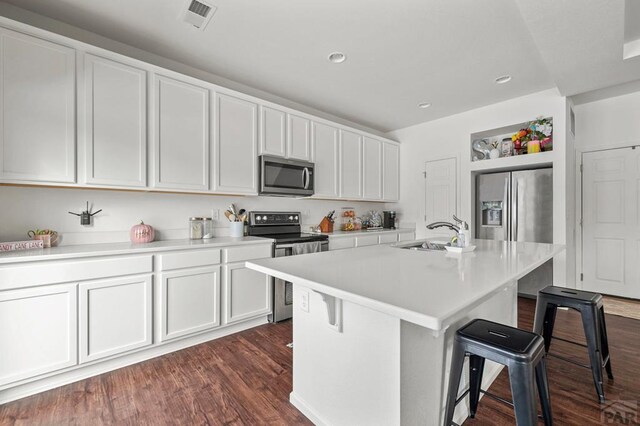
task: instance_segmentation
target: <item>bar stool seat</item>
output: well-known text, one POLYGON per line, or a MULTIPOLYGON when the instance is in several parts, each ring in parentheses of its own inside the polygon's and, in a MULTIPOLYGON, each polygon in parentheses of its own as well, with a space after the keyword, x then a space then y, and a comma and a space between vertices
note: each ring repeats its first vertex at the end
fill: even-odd
POLYGON ((539 291, 537 298, 533 332, 543 335, 545 346, 545 353, 549 352, 552 338, 587 348, 591 365, 586 366, 564 357, 553 354, 548 355, 585 368, 591 369, 596 390, 600 402, 605 403, 605 397, 603 387, 603 366, 609 378, 613 379, 604 311, 602 294, 553 286, 549 286, 539 291), (569 340, 553 336, 553 331, 557 309, 559 307, 571 308, 580 312, 587 344, 585 345, 569 340))
POLYGON ((517 425, 522 426, 532 426, 537 424, 537 407, 534 389, 537 387, 545 425, 552 425, 551 407, 546 370, 544 344, 542 337, 533 333, 483 319, 475 319, 458 330, 455 334, 444 424, 448 426, 453 424, 453 417, 456 405, 469 394, 470 417, 474 418, 477 410, 480 393, 514 406, 517 425), (502 364, 508 367, 513 398, 513 403, 507 401, 481 389, 484 364, 486 359, 502 364), (458 392, 465 359, 469 355, 469 373, 470 381, 469 388, 458 398, 458 392))

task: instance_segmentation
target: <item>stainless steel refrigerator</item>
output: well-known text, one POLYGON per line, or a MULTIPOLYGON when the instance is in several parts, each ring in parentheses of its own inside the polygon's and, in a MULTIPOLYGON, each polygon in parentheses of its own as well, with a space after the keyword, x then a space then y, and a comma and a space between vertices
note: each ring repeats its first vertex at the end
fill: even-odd
MULTIPOLYGON (((476 179, 476 238, 484 239, 548 243, 553 243, 553 177, 551 168, 478 175, 476 179)), ((553 280, 553 264, 550 260, 518 281, 518 293, 523 296, 535 297, 540 289, 552 284, 553 280)))

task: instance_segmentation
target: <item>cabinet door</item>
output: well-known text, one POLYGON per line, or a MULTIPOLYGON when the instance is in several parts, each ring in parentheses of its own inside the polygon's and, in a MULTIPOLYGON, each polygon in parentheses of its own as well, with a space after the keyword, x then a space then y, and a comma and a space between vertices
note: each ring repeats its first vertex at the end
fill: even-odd
POLYGON ((338 195, 338 129, 324 124, 312 122, 312 134, 313 156, 315 164, 315 175, 314 179, 315 191, 315 196, 336 198, 338 195))
POLYGON ((75 365, 77 364, 77 318, 76 285, 58 285, 31 288, 23 290, 0 292, 0 373, 0 386, 75 365))
POLYGON ((194 190, 207 190, 209 179, 209 97, 207 89, 166 77, 156 76, 155 81, 155 121, 154 152, 155 161, 154 180, 154 185, 159 188, 194 190))
POLYGON ((79 330, 80 362, 83 363, 122 353, 152 344, 152 279, 150 275, 135 277, 120 278, 83 283, 79 284, 79 330))
POLYGON ((142 187, 146 186, 147 118, 146 71, 103 58, 85 55, 85 130, 86 182, 91 184, 142 187))
POLYGON ((287 147, 287 157, 307 161, 312 161, 310 137, 310 120, 290 114, 288 116, 287 147))
POLYGON ((384 201, 398 201, 399 197, 399 145, 388 143, 383 143, 383 197, 384 201))
POLYGON ((363 195, 365 199, 374 200, 378 200, 382 199, 382 142, 377 140, 365 137, 363 144, 363 166, 364 170, 363 175, 363 195))
POLYGON ((47 182, 75 182, 75 51, 67 47, 4 29, 0 30, 0 178, 15 180, 47 182))
POLYGON ((340 198, 355 199, 362 198, 362 136, 348 131, 340 130, 340 198))
POLYGON ((258 106, 254 103, 238 98, 222 94, 216 94, 216 110, 217 118, 216 122, 215 157, 215 190, 221 192, 257 195, 257 121, 257 112, 258 106))
POLYGON ((224 266, 225 274, 223 289, 225 307, 224 314, 224 323, 228 324, 255 317, 265 316, 271 313, 271 280, 268 275, 246 268, 243 263, 232 263, 224 266))
POLYGON ((260 155, 273 155, 282 157, 286 157, 286 113, 277 109, 261 106, 260 147, 260 155))
POLYGON ((398 234, 398 241, 410 241, 415 240, 415 233, 413 232, 403 232, 398 234))
POLYGON ((220 291, 219 282, 220 266, 211 267, 193 268, 160 274, 161 291, 160 314, 161 312, 160 340, 165 341, 215 328, 220 325, 219 297, 220 291))

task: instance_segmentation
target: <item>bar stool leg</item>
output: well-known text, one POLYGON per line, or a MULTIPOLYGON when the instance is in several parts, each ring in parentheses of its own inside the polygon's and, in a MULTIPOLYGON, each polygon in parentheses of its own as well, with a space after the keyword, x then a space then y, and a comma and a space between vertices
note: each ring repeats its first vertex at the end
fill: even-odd
POLYGON ((586 338, 592 373, 594 382, 600 403, 604 403, 605 399, 603 387, 602 362, 602 357, 599 324, 599 308, 595 305, 584 308, 581 312, 584 330, 586 338))
POLYGON ((510 382, 517 426, 533 426, 537 425, 537 407, 534 389, 534 382, 535 378, 534 369, 531 365, 520 363, 513 363, 508 366, 509 370, 510 382))
POLYGON ((539 295, 537 297, 533 331, 534 333, 542 335, 543 327, 547 310, 548 303, 544 300, 544 296, 539 295))
POLYGON ((556 317, 557 309, 557 305, 553 304, 548 304, 546 310, 544 317, 543 331, 542 333, 544 341, 545 353, 548 353, 550 346, 556 317))
POLYGON ((465 350, 462 344, 454 341, 453 347, 449 381, 445 414, 445 420, 444 425, 449 426, 452 424, 455 410, 461 376, 464 368, 465 350))
POLYGON ((600 306, 599 313, 599 323, 600 327, 601 343, 603 359, 609 357, 605 366, 607 374, 609 379, 613 380, 614 379, 612 371, 609 348, 608 345, 608 339, 605 319, 604 308, 600 306))
POLYGON ((470 418, 474 418, 477 411, 482 381, 485 358, 475 355, 470 355, 469 368, 470 383, 469 387, 470 409, 470 418))
POLYGON ((553 426, 551 407, 550 396, 546 368, 546 358, 543 356, 535 368, 536 381, 545 426, 553 426))

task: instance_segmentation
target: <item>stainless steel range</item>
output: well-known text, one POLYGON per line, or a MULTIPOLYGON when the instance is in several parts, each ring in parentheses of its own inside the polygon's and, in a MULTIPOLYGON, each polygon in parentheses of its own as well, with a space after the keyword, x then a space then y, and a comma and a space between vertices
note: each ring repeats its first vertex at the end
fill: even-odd
MULTIPOLYGON (((250 236, 258 236, 274 239, 274 257, 280 257, 328 251, 328 236, 316 234, 301 233, 301 214, 297 212, 269 212, 257 211, 250 213, 248 232, 250 236)), ((270 321, 278 322, 292 317, 293 288, 291 283, 277 278, 272 278, 272 305, 273 313, 270 317, 270 321)))

